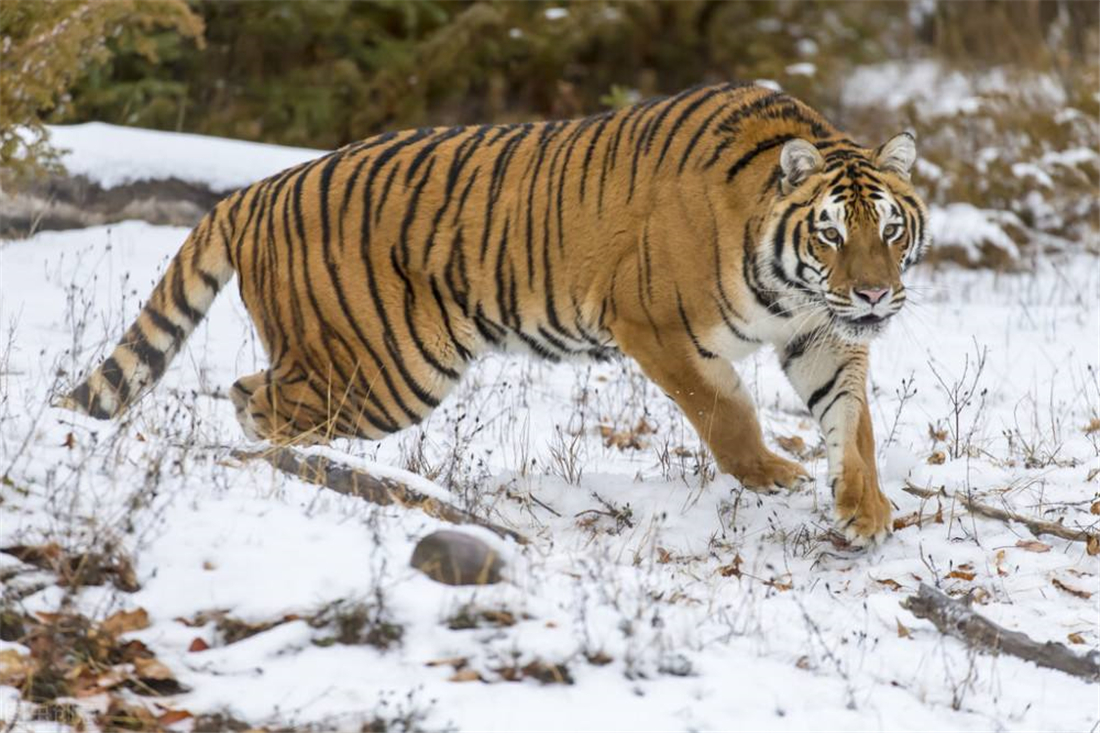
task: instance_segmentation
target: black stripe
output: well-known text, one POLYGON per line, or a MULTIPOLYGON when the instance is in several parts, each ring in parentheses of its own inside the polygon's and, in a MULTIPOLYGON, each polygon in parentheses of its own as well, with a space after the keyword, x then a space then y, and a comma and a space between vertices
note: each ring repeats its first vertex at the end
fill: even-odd
POLYGON ((812 393, 810 397, 807 401, 807 405, 811 413, 813 413, 814 408, 820 400, 824 398, 833 388, 844 369, 848 366, 848 362, 844 362, 838 367, 829 381, 821 387, 812 393))
POLYGON ((666 136, 656 164, 654 168, 654 172, 659 170, 672 142, 676 137, 678 131, 690 116, 700 107, 715 96, 726 91, 727 91, 727 86, 713 87, 685 108, 673 123, 666 136))
POLYGON ((789 141, 794 139, 794 135, 784 134, 769 139, 756 145, 749 153, 745 154, 732 165, 727 171, 726 179, 727 183, 731 182, 733 178, 752 162, 756 157, 765 152, 780 146, 789 141))
POLYGON ((183 274, 181 265, 177 263, 177 267, 174 268, 174 274, 172 284, 171 295, 173 304, 184 316, 190 320, 192 324, 198 324, 203 318, 203 312, 191 306, 186 297, 184 286, 183 274))
POLYGON ((144 364, 148 366, 154 380, 158 379, 163 375, 166 365, 166 358, 164 353, 151 344, 142 330, 135 324, 131 331, 127 346, 132 353, 144 364))
POLYGON ((128 401, 130 394, 130 389, 125 374, 115 358, 111 356, 100 366, 100 373, 104 379, 117 395, 119 403, 125 405, 128 401))
POLYGON ((848 390, 841 390, 825 408, 822 412, 818 422, 823 421, 833 406, 841 399, 849 395, 848 390))
POLYGON ((702 136, 709 127, 715 118, 723 111, 722 107, 718 107, 702 122, 693 135, 688 145, 682 155, 678 168, 678 175, 682 173, 689 158, 702 136))
POLYGON ((683 307, 681 295, 677 291, 677 299, 678 309, 681 320, 690 339, 698 354, 703 358, 708 360, 717 358, 717 354, 703 347, 701 343, 692 329, 686 313, 683 307))

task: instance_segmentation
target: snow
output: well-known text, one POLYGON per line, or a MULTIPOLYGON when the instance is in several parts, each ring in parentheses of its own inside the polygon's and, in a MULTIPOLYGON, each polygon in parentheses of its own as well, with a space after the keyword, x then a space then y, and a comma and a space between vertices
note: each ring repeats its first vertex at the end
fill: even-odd
MULTIPOLYGON (((399 708, 418 710, 428 729, 495 730, 844 729, 849 730, 1088 730, 1100 714, 1095 685, 1009 657, 974 655, 898 605, 923 580, 953 593, 981 589, 978 612, 1037 639, 1066 642, 1068 633, 1082 634, 1081 652, 1100 647, 1098 561, 1078 543, 1043 537, 1048 553, 1018 548, 1026 528, 973 517, 954 505, 924 502, 900 490, 904 480, 965 493, 1067 526, 1094 527, 1100 433, 1082 430, 1100 414, 1100 272, 1090 256, 1052 258, 1019 275, 919 268, 911 274, 906 308, 872 349, 870 406, 878 437, 883 485, 899 517, 921 510, 928 518, 863 555, 836 550, 825 535, 831 501, 823 458, 804 461, 816 482, 800 492, 766 497, 744 492, 730 476, 701 477, 697 438, 668 399, 629 363, 552 365, 522 357, 485 357, 423 426, 376 443, 342 440, 314 452, 402 480, 527 535, 527 547, 494 539, 509 562, 506 583, 459 589, 436 584, 407 565, 416 540, 448 525, 414 510, 376 506, 287 477, 261 461, 239 462, 230 451, 256 447, 243 438, 224 392, 235 378, 265 366, 255 335, 233 286, 227 287, 158 387, 120 422, 101 422, 50 407, 49 401, 111 348, 188 232, 130 221, 116 226, 52 232, 0 245, 0 468, 11 484, 0 485, 0 545, 49 541, 76 548, 112 535, 133 555, 142 589, 130 595, 105 587, 80 589, 72 602, 99 619, 119 608, 145 607, 153 624, 138 637, 191 689, 163 703, 198 714, 224 710, 254 725, 315 725, 346 729, 399 708), (340 599, 374 603, 381 596, 387 618, 405 629, 401 642, 385 651, 364 645, 317 645, 323 631, 294 620, 233 644, 219 644, 212 626, 190 628, 177 620, 218 608, 250 623, 307 614, 340 599), (568 666, 572 685, 503 681, 498 669, 538 661, 568 666), (466 605, 513 612, 513 626, 452 630, 447 621, 466 605), (607 447, 598 426, 626 430, 643 419, 655 428, 638 451, 607 447), (970 384, 980 351, 987 356, 971 403, 956 420, 946 393, 957 380, 970 384), (575 435, 583 475, 571 486, 554 458, 575 435), (449 681, 453 668, 428 662, 462 656, 489 683, 449 681), (600 500, 630 510, 630 522, 617 527, 600 500), (1053 586, 1053 579, 1095 594, 1083 600, 1053 586), (972 582, 948 574, 964 563, 972 566, 972 582), (205 652, 186 651, 196 635, 212 644, 205 652), (912 378, 917 393, 905 399, 902 381, 912 378), (599 651, 611 659, 603 666, 587 661, 599 651)), ((71 155, 88 166, 100 155, 102 180, 180 173, 225 182, 264 175, 310 154, 196 137, 193 144, 225 146, 213 157, 133 131, 134 142, 116 128, 85 126, 93 142, 71 155)), ((738 365, 756 399, 767 438, 798 435, 812 448, 821 438, 770 354, 765 352, 738 365)), ((937 237, 998 238, 980 209, 947 207, 932 214, 937 237)), ((56 611, 64 593, 53 585, 23 599, 27 611, 56 611)), ((30 714, 0 688, 0 720, 30 714)))
POLYGON ((966 75, 929 58, 910 61, 894 61, 856 67, 846 78, 841 93, 842 105, 857 107, 883 107, 892 111, 913 104, 919 107, 922 115, 932 118, 975 113, 982 103, 981 96, 1010 93, 1039 107, 1060 108, 1066 104, 1065 92, 1056 80, 1047 75, 1031 73, 1019 77, 1010 75, 1005 69, 995 67, 978 74, 966 75))
POLYGON ((285 169, 320 156, 326 151, 233 140, 186 133, 171 133, 92 122, 82 124, 49 126, 51 145, 67 151, 60 160, 70 174, 85 176, 105 189, 136 181, 176 178, 191 183, 204 184, 216 191, 228 191, 249 184, 285 169))
POLYGON ((1004 230, 1003 225, 1007 223, 1019 223, 1012 213, 980 209, 968 203, 955 203, 944 206, 932 206, 929 211, 931 236, 935 245, 961 247, 971 262, 981 261, 983 245, 990 245, 1005 252, 1012 261, 1018 260, 1020 254, 1017 245, 1004 230))
POLYGON ((813 77, 816 73, 816 65, 809 62, 801 62, 799 63, 792 64, 786 67, 786 73, 790 75, 813 77))

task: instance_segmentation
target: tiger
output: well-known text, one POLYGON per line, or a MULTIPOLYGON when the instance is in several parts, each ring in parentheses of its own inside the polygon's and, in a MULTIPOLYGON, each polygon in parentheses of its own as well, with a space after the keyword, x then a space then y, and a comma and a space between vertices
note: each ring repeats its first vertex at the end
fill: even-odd
POLYGON ((902 131, 875 149, 858 144, 806 104, 780 91, 751 83, 700 86, 580 119, 411 129, 378 134, 259 181, 224 198, 195 226, 112 354, 60 403, 98 419, 117 417, 155 384, 233 274, 271 366, 233 383, 229 394, 245 435, 277 444, 326 442, 336 437, 379 439, 420 422, 444 399, 479 355, 491 349, 526 351, 549 361, 627 356, 677 404, 712 453, 718 468, 752 491, 794 490, 811 479, 804 467, 768 449, 749 392, 733 365, 767 344, 823 433, 836 526, 856 549, 882 542, 891 530, 891 504, 880 489, 866 389, 869 345, 907 301, 902 276, 929 247, 928 211, 909 179, 916 157, 915 134, 902 131))

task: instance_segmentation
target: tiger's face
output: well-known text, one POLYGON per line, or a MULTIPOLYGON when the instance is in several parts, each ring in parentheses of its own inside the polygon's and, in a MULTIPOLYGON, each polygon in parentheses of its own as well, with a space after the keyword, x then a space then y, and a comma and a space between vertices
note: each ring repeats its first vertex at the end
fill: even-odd
POLYGON ((779 286, 796 295, 799 302, 824 308, 838 334, 852 342, 866 342, 882 331, 889 319, 903 307, 906 297, 902 276, 907 268, 919 261, 928 243, 926 208, 909 182, 909 173, 916 156, 914 137, 902 132, 874 151, 853 148, 826 149, 825 155, 813 144, 799 138, 785 143, 780 160, 782 178, 772 214, 772 272, 779 286))

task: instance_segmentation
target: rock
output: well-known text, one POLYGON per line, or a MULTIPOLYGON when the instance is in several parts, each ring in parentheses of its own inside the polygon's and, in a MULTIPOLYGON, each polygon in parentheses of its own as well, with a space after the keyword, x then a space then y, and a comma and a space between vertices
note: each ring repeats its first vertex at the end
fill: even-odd
POLYGON ((485 542, 471 535, 456 531, 439 530, 421 539, 414 550, 410 564, 437 582, 453 585, 470 585, 493 584, 501 581, 501 571, 504 565, 498 553, 485 542))

